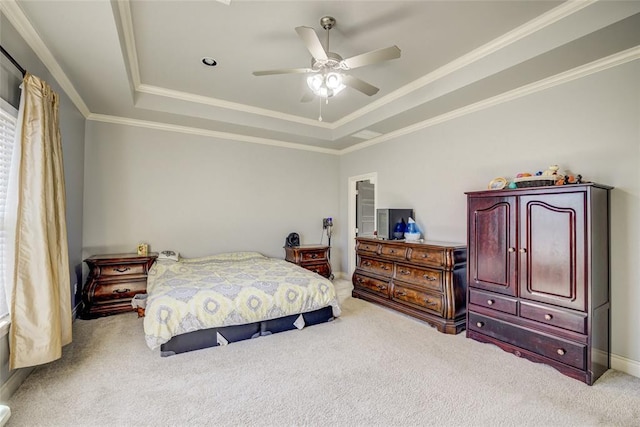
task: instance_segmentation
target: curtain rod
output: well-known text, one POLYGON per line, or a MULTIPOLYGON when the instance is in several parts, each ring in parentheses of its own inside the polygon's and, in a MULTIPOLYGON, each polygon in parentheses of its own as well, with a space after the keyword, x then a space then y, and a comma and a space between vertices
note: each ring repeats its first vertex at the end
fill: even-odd
POLYGON ((8 53, 0 44, 0 49, 3 55, 8 58, 11 63, 21 72, 23 77, 25 76, 26 72, 26 70, 8 53))

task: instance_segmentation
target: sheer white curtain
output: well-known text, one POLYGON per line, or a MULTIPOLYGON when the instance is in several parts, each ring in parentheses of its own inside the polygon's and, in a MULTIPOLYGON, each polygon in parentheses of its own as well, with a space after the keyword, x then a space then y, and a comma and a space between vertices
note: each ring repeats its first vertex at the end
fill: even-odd
POLYGON ((71 325, 72 321, 67 237, 65 211, 65 193, 61 138, 58 113, 58 96, 47 83, 28 73, 23 80, 17 130, 17 140, 20 147, 20 156, 18 170, 15 258, 15 269, 11 298, 10 369, 47 363, 61 357, 63 346, 71 342, 71 325))

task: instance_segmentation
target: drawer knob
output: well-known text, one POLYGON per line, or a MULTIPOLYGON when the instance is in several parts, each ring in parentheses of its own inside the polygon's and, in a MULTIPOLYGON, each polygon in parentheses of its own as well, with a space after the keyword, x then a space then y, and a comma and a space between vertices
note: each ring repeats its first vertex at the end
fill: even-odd
POLYGON ((422 258, 429 258, 429 255, 425 253, 425 254, 422 255, 422 258))
POLYGON ((369 261, 365 261, 364 263, 363 261, 363 266, 369 267, 370 265, 371 267, 371 263, 369 261))
POLYGON ((112 292, 114 293, 119 293, 117 294, 126 293, 130 292, 130 289, 117 289, 112 292))
POLYGON ((382 290, 386 290, 388 288, 384 285, 377 285, 377 288, 382 291, 382 290))
POLYGON ((400 270, 400 274, 405 275, 410 275, 410 271, 406 270, 400 270))
POLYGON ((526 253, 526 248, 520 248, 519 251, 521 253, 526 253))
POLYGON ((554 317, 550 314, 545 314, 544 319, 548 321, 552 319, 554 317))
POLYGON ((398 296, 406 296, 406 293, 402 291, 397 291, 396 294, 398 296))
POLYGON ((515 252, 515 248, 513 247, 509 247, 508 250, 508 252, 512 253, 515 252))
POLYGON ((561 348, 557 349, 557 354, 561 356, 565 355, 566 354, 566 350, 561 348))
POLYGON ((382 269, 386 271, 387 271, 391 268, 387 265, 382 265, 382 269))
POLYGON ((482 328, 484 326, 484 322, 482 322, 478 321, 476 324, 476 325, 478 328, 482 328))
POLYGON ((427 280, 428 281, 435 281, 437 280, 436 277, 428 276, 430 275, 425 274, 424 276, 423 274, 423 278, 427 280))
POLYGON ((356 277, 356 282, 361 284, 362 282, 363 284, 363 279, 359 277, 357 279, 356 277))
POLYGON ((395 250, 391 249, 393 250, 390 250, 391 255, 392 254, 395 254, 395 250))
POLYGON ((494 300, 490 299, 488 300, 487 301, 487 305, 489 305, 490 306, 494 304, 494 300))
POLYGON ((311 258, 315 259, 315 257, 316 259, 318 255, 314 253, 312 255, 311 253, 311 258))
POLYGON ((425 304, 430 306, 437 305, 437 302, 433 301, 432 301, 429 299, 425 299, 425 304))
POLYGON ((130 267, 124 267, 118 268, 120 267, 114 267, 114 270, 121 273, 125 272, 130 270, 130 267))

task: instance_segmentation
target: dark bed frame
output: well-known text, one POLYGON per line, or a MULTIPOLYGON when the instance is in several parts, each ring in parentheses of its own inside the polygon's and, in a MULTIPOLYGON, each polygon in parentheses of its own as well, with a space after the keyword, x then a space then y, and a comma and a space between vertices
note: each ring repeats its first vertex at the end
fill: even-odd
POLYGON ((161 345, 161 356, 164 357, 195 350, 218 346, 217 334, 219 333, 230 343, 286 331, 290 330, 297 329, 294 324, 300 315, 304 317, 305 327, 326 322, 333 320, 333 310, 331 305, 317 310, 249 324, 229 326, 205 329, 191 332, 172 337, 169 341, 161 345))

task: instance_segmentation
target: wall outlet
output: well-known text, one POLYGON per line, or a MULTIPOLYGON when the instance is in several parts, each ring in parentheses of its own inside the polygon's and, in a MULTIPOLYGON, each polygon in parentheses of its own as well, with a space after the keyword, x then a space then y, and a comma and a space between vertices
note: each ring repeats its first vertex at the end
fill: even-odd
POLYGON ((328 218, 323 218, 323 229, 325 229, 331 226, 332 226, 332 218, 330 217, 328 218))

